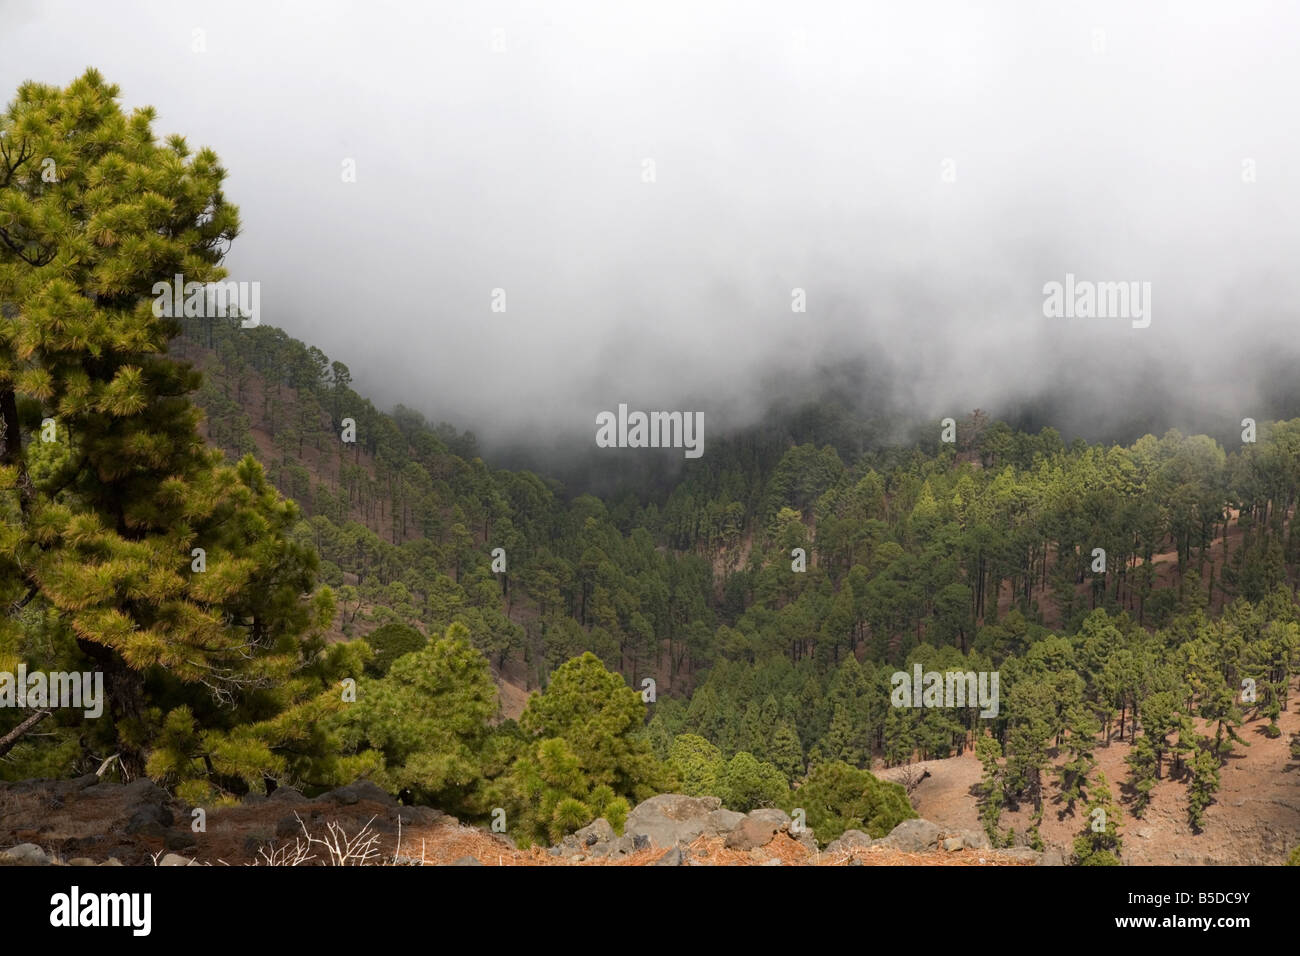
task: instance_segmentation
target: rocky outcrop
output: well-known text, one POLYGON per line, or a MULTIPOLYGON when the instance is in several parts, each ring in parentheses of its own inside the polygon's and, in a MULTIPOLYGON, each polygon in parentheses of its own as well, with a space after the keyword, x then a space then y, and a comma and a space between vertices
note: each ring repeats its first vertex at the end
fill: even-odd
POLYGON ((680 794, 661 794, 642 802, 629 813, 624 828, 625 835, 645 837, 651 847, 667 849, 680 844, 689 844, 704 833, 715 837, 723 832, 718 828, 722 818, 711 818, 711 814, 721 808, 721 800, 716 797, 692 797, 680 794))
POLYGON ((904 852, 921 852, 938 847, 943 836, 943 831, 938 825, 923 819, 909 819, 901 822, 885 837, 880 841, 881 845, 904 852))
POLYGON ((885 849, 914 854, 941 852, 979 851, 983 856, 996 855, 999 859, 1043 865, 1064 865, 1064 858, 1060 851, 1051 849, 1043 853, 1024 847, 995 850, 991 849, 988 837, 982 830, 947 830, 925 819, 912 819, 900 823, 886 836, 876 839, 859 830, 849 830, 826 846, 824 853, 834 856, 852 856, 853 851, 879 847, 885 849))
MULTIPOLYGON (((457 825, 455 819, 429 806, 400 806, 393 796, 372 781, 361 780, 311 798, 289 787, 278 787, 268 795, 248 793, 238 804, 202 807, 203 815, 145 777, 123 784, 88 774, 73 779, 0 782, 0 865, 83 865, 96 864, 149 866, 173 856, 168 865, 180 865, 175 859, 210 861, 218 859, 231 864, 260 861, 262 851, 303 838, 305 828, 319 836, 330 823, 339 823, 351 835, 367 825, 388 846, 408 855, 412 847, 405 838, 414 829, 457 825)), ((510 843, 503 835, 491 835, 505 847, 510 843)))
POLYGON ((625 856, 646 848, 667 850, 654 865, 686 865, 687 859, 680 851, 702 836, 723 839, 725 848, 751 852, 760 851, 783 832, 801 842, 813 853, 817 850, 810 830, 795 826, 789 815, 777 808, 761 808, 746 814, 724 808, 717 797, 693 797, 680 794, 661 794, 642 802, 629 813, 620 837, 608 822, 601 818, 571 834, 550 850, 551 855, 573 858, 578 854, 590 859, 625 856))

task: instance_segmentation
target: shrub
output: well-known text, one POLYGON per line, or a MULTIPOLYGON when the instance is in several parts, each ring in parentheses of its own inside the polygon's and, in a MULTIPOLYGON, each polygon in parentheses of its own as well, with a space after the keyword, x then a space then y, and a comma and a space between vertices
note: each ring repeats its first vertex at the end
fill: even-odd
POLYGON ((416 629, 403 623, 394 621, 385 624, 368 634, 364 639, 374 652, 374 658, 366 666, 366 672, 372 676, 381 677, 387 674, 389 669, 398 658, 421 649, 427 644, 427 638, 416 629))
POLYGON ((818 765, 792 799, 805 810, 807 823, 823 846, 850 829, 858 829, 877 839, 885 836, 902 821, 917 818, 902 786, 880 780, 868 771, 857 769, 839 760, 818 765))

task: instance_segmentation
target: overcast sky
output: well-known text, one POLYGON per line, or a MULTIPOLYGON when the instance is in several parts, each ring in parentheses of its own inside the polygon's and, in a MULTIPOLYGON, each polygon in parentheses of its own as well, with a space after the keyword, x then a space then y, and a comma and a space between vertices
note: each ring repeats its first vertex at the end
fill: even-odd
POLYGON ((595 412, 616 407, 725 410, 731 422, 773 397, 772 379, 812 381, 823 364, 865 356, 892 371, 904 406, 920 416, 1005 408, 1050 395, 1068 430, 1151 401, 1153 379, 1190 408, 1236 421, 1257 409, 1261 357, 1291 358, 1297 335, 1300 168, 1300 5, 1285 3, 806 2, 502 3, 0 0, 0 88, 7 100, 24 78, 65 85, 91 64, 121 87, 125 106, 155 105, 158 134, 178 132, 221 155, 244 227, 227 261, 232 277, 262 282, 262 319, 350 364, 358 387, 385 408, 399 401, 498 441, 517 435, 593 434, 595 412), (1151 282, 1151 323, 1043 316, 1044 285, 1069 273, 1086 280, 1151 282), (807 313, 791 312, 793 288, 806 289, 807 313), (506 313, 491 312, 494 288, 506 290, 506 313), (356 182, 342 182, 344 160, 355 160, 356 182))

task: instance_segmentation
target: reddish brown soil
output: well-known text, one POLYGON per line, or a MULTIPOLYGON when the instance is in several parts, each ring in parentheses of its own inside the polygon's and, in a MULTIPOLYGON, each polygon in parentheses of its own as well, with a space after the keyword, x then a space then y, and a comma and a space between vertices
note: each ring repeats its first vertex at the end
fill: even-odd
MULTIPOLYGON (((269 799, 209 811, 206 832, 192 834, 195 845, 175 852, 187 859, 210 865, 266 865, 266 854, 306 841, 299 820, 314 837, 327 837, 330 823, 338 823, 347 839, 368 829, 379 836, 370 865, 447 865, 471 856, 483 865, 528 866, 645 866, 663 857, 664 849, 646 849, 618 859, 582 858, 575 855, 552 855, 541 848, 517 849, 505 839, 478 828, 459 825, 447 817, 441 822, 413 822, 432 815, 428 811, 365 800, 344 807, 328 797, 291 803, 269 799)), ((87 790, 52 799, 50 790, 0 790, 0 849, 29 841, 46 849, 57 860, 90 859, 100 863, 112 857, 127 865, 152 865, 166 854, 163 837, 126 836, 123 824, 131 812, 119 788, 99 794, 87 790)), ((783 833, 768 845, 752 851, 727 849, 722 838, 699 838, 683 853, 685 865, 755 866, 777 858, 784 865, 846 865, 853 859, 864 865, 1025 865, 1021 862, 986 850, 910 854, 874 846, 836 854, 813 853, 783 833)), ((319 847, 313 848, 318 866, 329 855, 319 847)), ((177 812, 177 829, 189 832, 185 817, 177 812)))
MULTIPOLYGON (((1204 831, 1195 833, 1189 823, 1186 779, 1170 779, 1168 761, 1141 820, 1131 815, 1131 795, 1123 786, 1129 772, 1124 760, 1130 749, 1127 739, 1099 747, 1094 753, 1124 814, 1121 826, 1122 858, 1125 863, 1149 865, 1228 864, 1281 864, 1300 841, 1300 762, 1289 757, 1289 734, 1300 731, 1300 710, 1293 705, 1278 718, 1282 736, 1271 740, 1264 735, 1265 719, 1247 723, 1240 734, 1251 746, 1238 746, 1221 771, 1221 786, 1214 803, 1206 810, 1204 831)), ((980 763, 969 750, 960 757, 915 764, 931 773, 913 792, 913 803, 920 816, 951 829, 980 829, 975 793, 983 772, 980 763)), ((1058 798, 1058 790, 1053 777, 1039 830, 1045 843, 1068 854, 1075 837, 1081 834, 1087 823, 1086 808, 1077 805, 1071 813, 1058 798)), ((1031 825, 1032 805, 1002 814, 1001 827, 1023 833, 1031 825)), ((901 776, 902 768, 875 770, 879 776, 892 780, 901 776)))

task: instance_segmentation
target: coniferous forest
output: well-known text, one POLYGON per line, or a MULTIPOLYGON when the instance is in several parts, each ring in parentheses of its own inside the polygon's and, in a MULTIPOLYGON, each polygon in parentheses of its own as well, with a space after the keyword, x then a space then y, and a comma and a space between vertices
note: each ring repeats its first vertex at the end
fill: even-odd
MULTIPOLYGON (((1097 866, 1162 863, 1300 864, 1300 683, 1300 403, 1197 418, 1202 430, 1100 428, 1096 438, 1005 402, 947 411, 870 404, 839 384, 770 396, 748 418, 709 425, 699 457, 634 441, 537 454, 454 419, 406 384, 313 344, 297 302, 267 297, 256 314, 212 305, 214 288, 237 298, 229 256, 256 231, 241 217, 237 169, 184 134, 184 117, 160 117, 95 67, 63 82, 23 81, 0 118, 0 860, 153 863, 433 862, 432 852, 484 862, 744 862, 935 865, 946 860, 1097 866)), ((847 374, 861 385, 879 370, 869 359, 847 374)))

